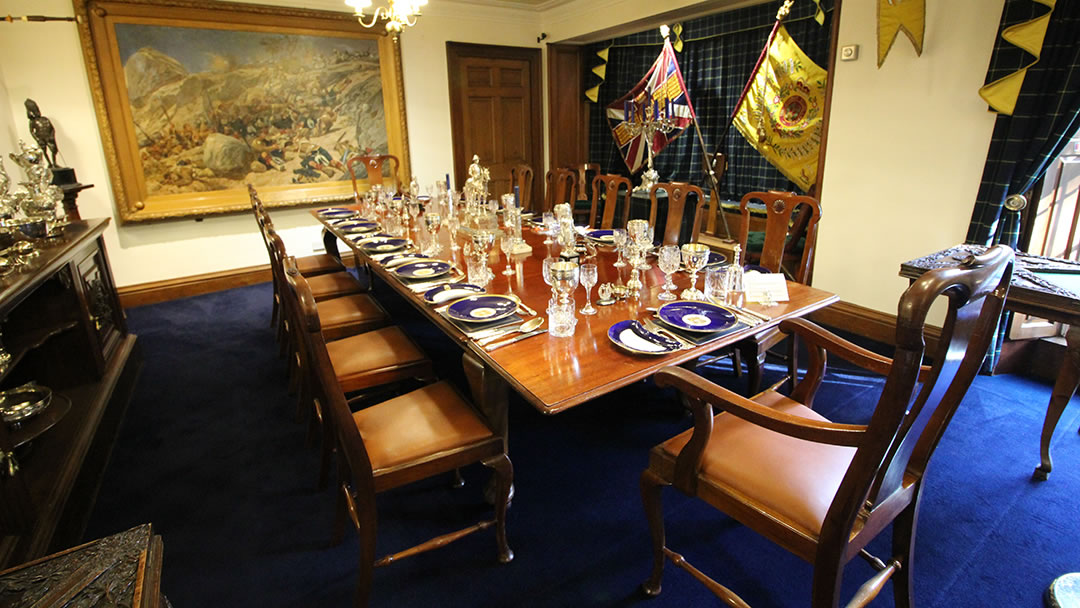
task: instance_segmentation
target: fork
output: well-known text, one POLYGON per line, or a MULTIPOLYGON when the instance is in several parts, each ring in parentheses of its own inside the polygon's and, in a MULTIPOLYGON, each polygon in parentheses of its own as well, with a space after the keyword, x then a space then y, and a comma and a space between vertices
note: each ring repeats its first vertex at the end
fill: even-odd
POLYGON ((671 339, 681 344, 681 349, 687 349, 695 347, 696 345, 681 337, 661 327, 650 319, 646 318, 642 322, 643 325, 652 332, 671 339))

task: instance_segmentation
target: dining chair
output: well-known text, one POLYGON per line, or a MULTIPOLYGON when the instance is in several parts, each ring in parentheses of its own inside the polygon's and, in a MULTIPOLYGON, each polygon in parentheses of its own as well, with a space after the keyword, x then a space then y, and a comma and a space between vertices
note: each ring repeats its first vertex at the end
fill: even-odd
POLYGON ((522 209, 531 211, 533 202, 532 198, 533 172, 530 166, 526 164, 518 164, 510 167, 510 180, 511 194, 515 185, 518 189, 520 198, 519 205, 522 209))
MULTIPOLYGON (((742 197, 740 204, 740 219, 737 241, 745 253, 756 248, 750 243, 751 203, 756 202, 764 206, 766 213, 765 231, 761 234, 758 255, 742 262, 752 261, 770 272, 783 272, 788 279, 801 283, 808 283, 812 268, 818 223, 822 214, 819 203, 815 198, 787 192, 750 192, 742 197)), ((769 350, 788 336, 774 327, 739 341, 735 346, 741 360, 746 362, 748 373, 747 395, 756 394, 760 389, 766 356, 769 350)), ((797 348, 794 339, 789 343, 787 357, 789 377, 794 383, 797 373, 797 348)))
MULTIPOLYGON (((314 300, 303 287, 303 280, 297 272, 291 275, 295 281, 301 330, 311 364, 313 396, 319 410, 331 419, 337 446, 338 499, 334 530, 335 545, 342 540, 346 516, 351 520, 360 537, 358 577, 354 605, 361 608, 369 603, 374 568, 389 565, 404 558, 449 544, 474 532, 494 527, 498 561, 506 564, 514 558, 507 542, 505 524, 513 478, 513 467, 505 451, 504 442, 453 385, 445 381, 435 382, 394 398, 353 412, 344 398, 349 386, 342 382, 332 344, 324 341, 314 300), (454 531, 378 559, 376 555, 377 517, 376 494, 479 462, 495 473, 494 516, 460 530, 454 531)), ((470 374, 468 378, 474 399, 481 401, 481 382, 470 374)), ((465 369, 467 374, 484 367, 467 352, 465 369)))
POLYGON ((545 179, 545 196, 543 212, 552 211, 557 204, 568 203, 572 209, 575 201, 576 172, 570 169, 562 168, 548 170, 545 179))
POLYGON ((699 187, 686 183, 673 182, 669 183, 656 183, 650 190, 650 206, 649 223, 655 230, 657 225, 658 205, 657 191, 662 191, 666 193, 667 209, 662 240, 662 245, 679 245, 687 205, 691 204, 692 222, 689 238, 684 242, 696 242, 700 231, 705 198, 702 191, 699 187))
MULTIPOLYGON (((297 270, 291 256, 284 264, 288 293, 286 309, 291 321, 290 327, 299 328, 306 323, 306 314, 315 314, 319 320, 319 339, 327 355, 336 383, 353 404, 372 402, 375 398, 398 392, 410 383, 424 384, 435 380, 432 362, 414 342, 397 326, 383 326, 330 341, 321 322, 321 311, 307 280, 297 270), (312 302, 311 310, 303 309, 303 302, 312 302)), ((319 475, 319 486, 323 488, 327 479, 335 440, 330 419, 315 396, 313 366, 319 364, 312 360, 310 336, 298 335, 295 341, 296 348, 291 357, 298 373, 298 414, 309 414, 309 436, 313 437, 321 429, 322 457, 319 475)), ((295 333, 304 334, 298 328, 295 333)))
POLYGON ((575 171, 576 186, 573 207, 573 213, 576 221, 584 222, 586 216, 590 215, 591 202, 594 198, 592 184, 595 177, 601 174, 601 166, 597 163, 586 162, 566 167, 575 171))
POLYGON ((358 155, 350 157, 346 163, 351 178, 355 202, 360 203, 360 197, 357 179, 357 167, 361 166, 365 168, 368 186, 384 185, 385 177, 389 177, 393 182, 394 191, 399 191, 401 187, 401 182, 399 174, 400 164, 397 156, 386 154, 384 155, 358 155), (389 174, 384 177, 384 167, 389 169, 389 174))
POLYGON ((592 199, 588 223, 589 227, 605 229, 621 228, 626 226, 630 210, 632 187, 630 180, 622 176, 613 174, 602 174, 594 177, 592 183, 592 199), (597 227, 597 217, 600 213, 600 223, 597 227), (619 217, 618 223, 615 219, 617 213, 619 217))
POLYGON ((731 590, 710 578, 666 546, 661 490, 668 485, 715 508, 814 566, 811 605, 817 608, 837 607, 845 565, 858 554, 879 571, 859 588, 848 606, 866 606, 892 577, 895 605, 910 607, 914 584, 913 562, 916 522, 927 464, 948 423, 980 367, 998 323, 1013 268, 1013 250, 999 245, 980 256, 924 274, 906 290, 899 300, 895 355, 890 359, 848 342, 806 320, 784 320, 781 329, 797 334, 809 345, 809 371, 787 397, 769 389, 748 400, 683 368, 667 367, 655 376, 657 386, 674 387, 693 414, 693 427, 653 448, 641 480, 641 491, 653 543, 653 568, 642 590, 653 597, 659 593, 666 558, 684 569, 730 606, 748 605, 731 590), (888 379, 867 424, 834 423, 812 409, 825 370, 828 352, 888 379), (927 313, 940 295, 947 300, 946 318, 937 350, 926 354, 923 331, 927 313), (891 524, 891 555, 880 559, 866 551, 867 544, 891 524), (933 365, 921 365, 925 353, 933 365))

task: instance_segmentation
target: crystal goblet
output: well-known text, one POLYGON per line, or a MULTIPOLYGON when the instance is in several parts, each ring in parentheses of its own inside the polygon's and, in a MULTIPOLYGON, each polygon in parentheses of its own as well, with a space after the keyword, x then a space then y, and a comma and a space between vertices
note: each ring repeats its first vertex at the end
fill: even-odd
POLYGON ((591 303, 591 288, 597 283, 598 277, 598 269, 596 263, 589 263, 580 265, 579 276, 579 280, 582 286, 584 286, 586 291, 586 305, 578 311, 584 315, 592 315, 597 314, 597 309, 591 303))
POLYGON ((552 284, 558 294, 559 304, 564 305, 570 302, 570 295, 577 286, 579 278, 579 267, 576 263, 568 261, 556 261, 550 265, 550 272, 552 284))
POLYGON ((624 251, 629 238, 626 229, 620 228, 612 230, 613 238, 617 253, 617 260, 613 265, 617 268, 621 268, 626 266, 626 262, 623 259, 624 251))
POLYGON ((674 245, 665 245, 660 248, 658 255, 658 264, 661 270, 665 275, 665 282, 663 286, 663 290, 658 296, 659 299, 667 301, 678 299, 673 291, 676 287, 672 280, 672 275, 679 270, 681 259, 681 253, 679 247, 674 245))

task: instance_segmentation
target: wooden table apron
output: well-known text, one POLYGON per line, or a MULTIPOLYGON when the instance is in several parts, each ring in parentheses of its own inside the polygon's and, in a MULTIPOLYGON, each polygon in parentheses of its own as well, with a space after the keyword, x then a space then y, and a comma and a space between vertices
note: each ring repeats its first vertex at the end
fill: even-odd
MULTIPOLYGON (((790 300, 767 309, 754 304, 748 307, 773 317, 771 323, 730 334, 708 344, 662 356, 634 355, 618 349, 607 337, 608 328, 616 322, 630 318, 642 319, 652 314, 645 307, 657 307, 665 303, 657 298, 663 283, 663 274, 652 259, 652 269, 643 272, 643 296, 638 300, 625 300, 609 306, 597 306, 599 313, 592 316, 578 315, 574 336, 566 338, 555 338, 546 333, 488 352, 477 345, 403 284, 377 263, 370 264, 373 271, 444 332, 485 364, 544 415, 557 413, 648 377, 665 367, 682 363, 721 348, 788 318, 802 316, 837 301, 836 295, 801 284, 788 282, 790 300)), ((494 249, 488 264, 496 276, 487 289, 490 294, 515 294, 528 306, 544 316, 551 290, 542 279, 543 258, 557 253, 557 246, 543 245, 543 236, 526 228, 524 236, 534 252, 513 257, 515 274, 508 277, 500 273, 506 266, 506 257, 494 249)), ((614 268, 615 253, 606 248, 599 248, 596 260, 600 283, 617 281, 619 269, 614 268)), ((461 250, 450 253, 448 231, 443 229, 441 234, 443 249, 438 258, 452 261, 458 268, 465 268, 461 250)), ((688 273, 675 273, 674 280, 680 291, 689 285, 688 273)), ((579 286, 575 294, 579 308, 584 305, 584 288, 579 286)), ((368 257, 358 246, 342 238, 363 260, 368 257)), ((333 235, 345 236, 312 212, 333 235)), ((621 272, 624 283, 630 270, 622 268, 621 272)), ((698 288, 702 286, 704 273, 698 273, 698 288)), ((593 304, 596 300, 596 287, 592 287, 593 304)))
MULTIPOLYGON (((1068 325, 1066 353, 1051 396, 1040 440, 1040 463, 1032 476, 1044 481, 1052 469, 1050 443, 1059 419, 1080 383, 1080 296, 1040 278, 1036 273, 1051 268, 1080 273, 1080 263, 1074 261, 1036 256, 1018 252, 1008 295, 1004 305, 1005 309, 1068 325)), ((913 280, 930 269, 952 264, 969 253, 976 254, 983 252, 987 248, 974 245, 961 245, 901 264, 900 275, 913 280)))

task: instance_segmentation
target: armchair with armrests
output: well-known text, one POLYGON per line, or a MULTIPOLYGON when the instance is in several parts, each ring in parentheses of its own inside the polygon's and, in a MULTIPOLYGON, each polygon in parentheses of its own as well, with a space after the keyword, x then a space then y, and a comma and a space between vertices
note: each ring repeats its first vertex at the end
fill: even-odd
POLYGON ((613 174, 601 174, 593 178, 592 187, 592 198, 588 226, 592 228, 610 229, 615 228, 625 228, 630 211, 632 187, 630 180, 622 176, 613 174), (597 227, 597 217, 600 213, 600 223, 597 227), (616 222, 616 213, 620 217, 616 222))
MULTIPOLYGON (((743 263, 751 261, 771 272, 783 272, 788 279, 802 283, 808 283, 812 267, 817 226, 822 214, 819 203, 814 198, 787 192, 751 192, 741 198, 741 215, 737 238, 743 252, 749 252, 743 263), (758 254, 752 258, 748 254, 753 247, 749 247, 751 218, 748 206, 754 200, 763 202, 767 215, 765 229, 758 254)), ((735 347, 748 367, 748 395, 756 394, 759 390, 767 351, 787 337, 782 331, 773 328, 741 340, 735 347)), ((797 370, 796 350, 793 339, 788 352, 788 369, 790 377, 794 383, 797 370)))
MULTIPOLYGON (((439 381, 353 413, 343 394, 350 388, 342 378, 332 350, 323 338, 315 303, 299 278, 297 282, 298 322, 310 363, 309 370, 317 410, 322 412, 337 444, 338 501, 334 532, 336 543, 342 539, 346 515, 353 523, 360 537, 359 572, 354 606, 361 607, 369 604, 374 568, 389 565, 410 556, 447 545, 474 532, 494 527, 498 562, 507 563, 514 558, 506 539, 505 522, 514 472, 502 436, 494 432, 469 401, 446 381, 439 381), (478 462, 492 469, 495 474, 494 516, 457 531, 450 532, 407 549, 376 559, 377 514, 376 494, 478 462)), ((469 353, 465 355, 465 371, 475 400, 483 395, 482 364, 469 353)))
POLYGON ((700 499, 813 565, 812 607, 838 607, 844 566, 857 555, 864 557, 879 571, 859 588, 848 606, 863 606, 872 601, 891 577, 896 606, 911 606, 914 579, 912 555, 924 473, 932 453, 980 367, 998 323, 1012 273, 1013 251, 998 245, 981 256, 925 274, 908 288, 899 300, 895 355, 891 360, 839 338, 805 320, 785 320, 780 326, 805 340, 810 350, 809 372, 787 397, 769 389, 747 400, 684 369, 671 366, 656 375, 657 385, 675 387, 694 414, 693 428, 653 448, 648 467, 641 476, 641 490, 653 542, 653 570, 643 589, 648 595, 659 595, 665 559, 672 559, 730 606, 748 606, 734 592, 713 580, 666 546, 661 499, 662 487, 673 486, 684 494, 700 499), (868 425, 833 423, 811 409, 825 370, 826 351, 888 378, 868 425), (947 298, 948 310, 937 352, 931 353, 933 365, 922 365, 924 350, 923 328, 929 307, 940 295, 947 298), (892 555, 881 560, 864 550, 869 541, 892 525, 892 555))

